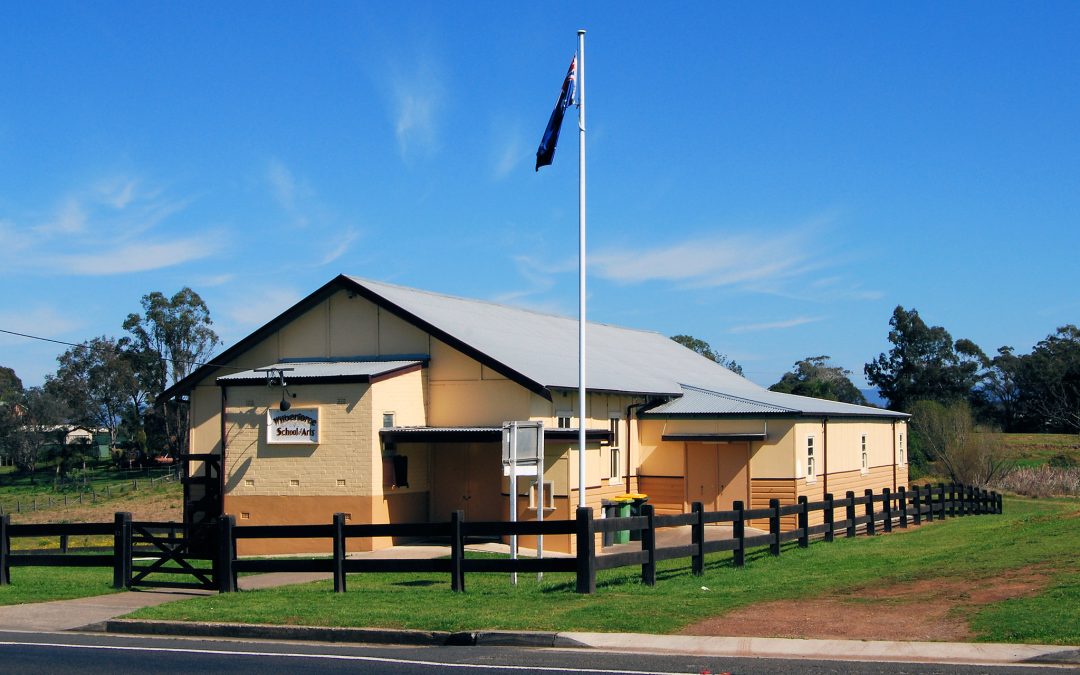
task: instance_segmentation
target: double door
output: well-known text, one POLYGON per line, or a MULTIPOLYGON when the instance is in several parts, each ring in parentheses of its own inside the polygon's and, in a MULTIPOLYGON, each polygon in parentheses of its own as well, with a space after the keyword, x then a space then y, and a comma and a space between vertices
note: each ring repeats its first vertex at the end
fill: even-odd
POLYGON ((449 520, 452 511, 463 510, 466 520, 502 520, 507 498, 502 495, 503 478, 502 473, 501 446, 497 443, 452 443, 433 446, 433 477, 432 520, 437 522, 449 520))
POLYGON ((749 509, 749 443, 686 443, 686 504, 701 501, 705 511, 731 510, 735 501, 742 501, 749 509))

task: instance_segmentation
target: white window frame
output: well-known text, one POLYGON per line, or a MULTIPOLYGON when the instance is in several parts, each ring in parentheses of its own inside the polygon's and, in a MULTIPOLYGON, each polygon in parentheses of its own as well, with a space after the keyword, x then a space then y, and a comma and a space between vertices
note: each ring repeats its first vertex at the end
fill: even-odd
POLYGON ((382 414, 383 420, 383 424, 382 428, 394 428, 396 423, 396 413, 393 411, 383 411, 382 414), (387 426, 386 422, 389 416, 390 424, 387 426))
POLYGON ((867 434, 862 434, 860 443, 861 473, 865 474, 869 473, 869 463, 868 440, 867 434))
POLYGON ((898 447, 898 462, 900 466, 905 466, 907 462, 905 446, 904 445, 904 434, 900 432, 899 436, 898 447))
POLYGON ((569 411, 556 411, 555 416, 555 420, 556 428, 563 429, 568 429, 572 428, 572 413, 569 411))
MULTIPOLYGON (((544 511, 553 511, 555 508, 555 499, 553 487, 553 482, 545 480, 543 484, 544 486, 544 511)), ((538 481, 532 481, 529 490, 529 503, 528 508, 531 510, 537 510, 536 502, 538 481)))
POLYGON ((816 481, 816 438, 813 434, 806 437, 806 443, 805 450, 806 454, 805 459, 806 474, 805 478, 807 483, 811 483, 816 481))

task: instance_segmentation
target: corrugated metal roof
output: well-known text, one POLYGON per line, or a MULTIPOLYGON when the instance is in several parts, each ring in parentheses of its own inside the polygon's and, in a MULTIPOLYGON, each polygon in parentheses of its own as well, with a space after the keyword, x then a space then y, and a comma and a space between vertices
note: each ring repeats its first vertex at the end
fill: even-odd
POLYGON ((683 385, 683 396, 642 412, 643 417, 654 416, 658 417, 688 415, 783 415, 870 416, 905 418, 906 414, 870 407, 780 393, 761 388, 759 393, 752 397, 738 397, 714 391, 683 385))
MULTIPOLYGON (((260 370, 271 369, 286 369, 284 376, 287 383, 318 379, 363 379, 388 373, 408 367, 423 364, 418 360, 372 361, 358 361, 350 360, 332 361, 282 362, 262 367, 260 370)), ((267 374, 253 369, 216 378, 218 383, 233 384, 253 382, 262 383, 267 380, 267 374)))
MULTIPOLYGON (((648 412, 652 414, 799 414, 849 416, 908 417, 902 413, 769 391, 659 333, 591 322, 587 326, 586 382, 590 389, 681 397, 648 412)), ((477 300, 455 297, 354 277, 348 279, 534 382, 549 388, 575 389, 577 385, 577 319, 477 300)))

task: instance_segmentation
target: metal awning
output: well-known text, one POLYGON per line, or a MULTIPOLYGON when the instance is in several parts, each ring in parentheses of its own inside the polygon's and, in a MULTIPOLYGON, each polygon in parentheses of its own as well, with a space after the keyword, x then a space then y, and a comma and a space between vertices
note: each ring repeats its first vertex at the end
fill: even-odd
POLYGON ((662 434, 662 441, 677 441, 711 443, 747 442, 750 441, 765 441, 767 438, 767 433, 762 432, 758 433, 695 433, 673 434, 662 434))
MULTIPOLYGON (((380 429, 379 435, 384 442, 407 443, 436 442, 502 442, 502 427, 395 427, 380 429)), ((577 441, 579 429, 568 428, 544 428, 545 441, 577 441)), ((607 429, 586 429, 586 441, 612 443, 613 433, 607 429)))

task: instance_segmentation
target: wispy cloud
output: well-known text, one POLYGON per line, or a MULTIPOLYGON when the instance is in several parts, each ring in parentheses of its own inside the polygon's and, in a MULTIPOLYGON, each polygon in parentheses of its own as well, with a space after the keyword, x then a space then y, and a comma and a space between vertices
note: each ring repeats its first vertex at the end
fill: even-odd
MULTIPOLYGON (((16 311, 0 312, 0 326, 7 330, 44 337, 55 338, 66 334, 79 327, 79 323, 73 319, 70 312, 61 312, 54 307, 46 306, 38 306, 33 308, 16 311)), ((4 334, 0 334, 0 346, 15 345, 25 344, 26 338, 4 334)))
POLYGON ((160 269, 210 256, 219 250, 220 242, 217 237, 193 233, 187 227, 183 236, 173 236, 158 227, 186 210, 190 200, 167 195, 160 189, 147 188, 139 178, 127 176, 110 176, 70 191, 56 200, 56 205, 45 218, 26 217, 0 222, 0 231, 4 234, 5 246, 0 252, 0 268, 9 274, 38 273, 84 275, 112 275, 160 269))
POLYGON ((62 268, 74 274, 87 275, 116 275, 167 268, 203 258, 219 250, 219 244, 214 237, 200 236, 202 237, 156 242, 137 242, 98 249, 92 249, 75 254, 57 256, 57 260, 62 268))
POLYGON ((492 177, 496 180, 502 180, 511 174, 515 169, 519 167, 526 156, 525 149, 525 141, 520 129, 520 125, 497 121, 493 130, 491 145, 492 149, 490 165, 492 169, 492 177))
POLYGON ((799 316, 791 319, 769 322, 745 324, 729 328, 726 332, 734 334, 786 329, 817 322, 824 320, 825 317, 813 317, 799 316))
POLYGON ((401 158, 407 162, 417 157, 429 156, 439 149, 440 116, 445 106, 447 88, 444 83, 441 64, 432 57, 422 54, 410 65, 399 59, 391 61, 386 68, 379 71, 377 77, 385 78, 378 84, 387 91, 387 104, 401 158))
POLYGON ((673 282, 689 287, 717 287, 790 278, 820 267, 820 251, 815 251, 808 231, 794 230, 777 235, 749 234, 694 238, 644 249, 612 249, 591 255, 590 266, 600 277, 621 283, 634 283, 659 280, 673 282))
POLYGON ((318 251, 310 258, 318 266, 329 264, 345 255, 361 234, 357 228, 347 222, 343 223, 320 198, 317 191, 302 176, 298 176, 285 162, 277 158, 273 158, 268 161, 264 171, 263 179, 268 190, 287 217, 288 227, 306 229, 305 235, 314 241, 325 242, 323 254, 318 258, 318 251))

